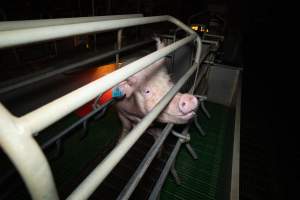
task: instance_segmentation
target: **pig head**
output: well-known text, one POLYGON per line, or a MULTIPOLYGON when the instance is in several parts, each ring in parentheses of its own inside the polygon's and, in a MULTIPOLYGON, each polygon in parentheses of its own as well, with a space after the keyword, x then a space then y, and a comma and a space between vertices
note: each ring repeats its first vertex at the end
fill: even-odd
MULTIPOLYGON (((147 114, 148 114, 163 97, 174 85, 164 65, 167 59, 163 58, 149 66, 145 69, 137 73, 118 85, 120 89, 125 95, 125 98, 117 103, 117 110, 123 126, 123 133, 127 132, 147 114)), ((185 124, 193 117, 198 106, 198 102, 197 98, 190 94, 177 93, 165 109, 161 113, 157 119, 157 121, 164 123, 185 124)), ((164 48, 164 44, 157 39, 157 49, 164 48)))

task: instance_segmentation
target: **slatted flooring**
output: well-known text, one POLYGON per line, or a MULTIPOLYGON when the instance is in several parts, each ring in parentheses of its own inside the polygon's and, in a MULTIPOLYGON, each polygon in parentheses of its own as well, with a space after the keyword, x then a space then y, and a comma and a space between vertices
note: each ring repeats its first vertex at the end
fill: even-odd
POLYGON ((233 128, 233 113, 228 109, 222 106, 210 103, 208 105, 208 109, 212 115, 212 119, 208 120, 203 116, 200 117, 203 128, 208 134, 204 137, 200 136, 198 132, 193 127, 190 132, 192 139, 190 143, 198 155, 199 159, 194 161, 184 146, 177 156, 176 168, 181 181, 181 185, 177 185, 173 177, 169 175, 163 188, 161 195, 162 200, 172 199, 181 200, 188 199, 186 200, 215 199, 226 199, 226 190, 228 193, 228 187, 224 184, 228 183, 230 175, 230 155, 232 151, 231 147, 233 128))
MULTIPOLYGON (((193 160, 183 145, 177 159, 176 166, 182 183, 180 186, 176 185, 173 178, 169 175, 163 188, 161 195, 161 200, 168 199, 225 199, 224 196, 228 179, 229 165, 231 149, 227 148, 230 144, 233 124, 232 112, 228 109, 216 104, 208 103, 208 108, 213 118, 209 120, 200 114, 200 118, 203 129, 207 131, 207 136, 203 137, 192 127, 190 132, 192 137, 191 144, 199 156, 199 160, 193 160)), ((106 126, 98 126, 98 124, 92 122, 89 129, 89 133, 85 139, 81 140, 78 133, 65 139, 62 154, 50 162, 61 199, 65 199, 70 193, 94 168, 101 161, 114 145, 113 139, 117 136, 112 132, 118 132, 120 125, 113 110, 99 123, 106 126)), ((145 133, 141 138, 127 154, 89 199, 102 199, 106 200, 115 199, 123 188, 153 143, 152 137, 145 133)), ((173 135, 169 135, 164 146, 164 152, 160 158, 156 158, 133 194, 131 198, 139 200, 148 198, 173 147, 175 145, 176 139, 173 135)), ((28 199, 28 195, 23 185, 19 185, 17 192, 13 193, 5 199, 28 199)), ((47 131, 51 132, 56 132, 62 128, 64 123, 71 123, 76 117, 71 116, 55 126, 49 128, 47 131)), ((47 136, 49 134, 40 134, 47 136)))

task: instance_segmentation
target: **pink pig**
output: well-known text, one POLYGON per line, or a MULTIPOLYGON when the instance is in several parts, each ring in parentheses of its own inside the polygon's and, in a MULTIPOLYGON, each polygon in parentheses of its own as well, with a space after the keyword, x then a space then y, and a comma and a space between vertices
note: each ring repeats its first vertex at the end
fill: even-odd
MULTIPOLYGON (((174 84, 171 80, 164 66, 165 57, 149 66, 145 69, 132 76, 125 81, 119 84, 120 89, 126 96, 125 98, 117 103, 118 114, 123 126, 122 133, 120 139, 122 139, 145 115, 149 113, 168 91, 172 88, 174 84)), ((158 122, 166 123, 183 124, 187 123, 193 117, 198 106, 198 101, 196 97, 190 94, 177 93, 166 108, 161 113, 157 119, 158 122)), ((156 39, 157 43, 157 49, 163 48, 164 44, 158 39, 156 39)), ((156 138, 158 135, 157 131, 147 131, 156 138)))

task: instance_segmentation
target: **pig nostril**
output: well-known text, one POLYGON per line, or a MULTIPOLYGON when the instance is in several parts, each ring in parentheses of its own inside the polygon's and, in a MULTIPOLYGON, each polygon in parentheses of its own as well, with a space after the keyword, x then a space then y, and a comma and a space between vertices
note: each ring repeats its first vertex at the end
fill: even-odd
POLYGON ((184 102, 181 104, 182 106, 183 107, 187 104, 184 102))

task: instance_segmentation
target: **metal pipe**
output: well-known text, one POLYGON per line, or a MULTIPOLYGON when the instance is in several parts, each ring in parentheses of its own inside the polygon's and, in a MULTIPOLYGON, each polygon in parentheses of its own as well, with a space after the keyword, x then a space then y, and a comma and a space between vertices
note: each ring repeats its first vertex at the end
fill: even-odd
MULTIPOLYGON (((117 49, 121 49, 122 43, 122 37, 123 29, 119 29, 117 33, 117 49)), ((116 64, 118 69, 119 67, 119 61, 120 57, 119 59, 119 54, 116 54, 116 64)))
POLYGON ((92 111, 85 116, 80 119, 74 123, 70 126, 65 129, 58 134, 54 136, 54 137, 50 139, 46 142, 41 145, 42 148, 44 149, 55 143, 56 141, 60 139, 66 135, 71 131, 80 125, 85 122, 89 119, 96 114, 105 107, 109 106, 114 100, 113 99, 109 101, 92 111))
POLYGON ((58 195, 55 186, 53 177, 49 166, 47 160, 44 155, 36 141, 19 126, 18 125, 15 120, 16 118, 7 111, 1 103, 0 105, 0 144, 4 152, 5 152, 16 167, 21 175, 22 178, 31 195, 32 199, 38 200, 43 199, 47 200, 58 199, 58 195))
POLYGON ((202 40, 202 43, 213 44, 216 46, 218 46, 219 42, 218 41, 206 40, 202 40))
POLYGON ((87 17, 67 18, 48 19, 36 20, 13 21, 10 21, 0 22, 0 31, 5 31, 19 29, 25 29, 42 27, 47 26, 52 26, 63 25, 79 23, 94 22, 109 20, 121 19, 130 18, 143 17, 143 14, 129 14, 127 15, 111 15, 103 16, 87 17))
POLYGON ((230 200, 234 200, 239 199, 239 195, 240 169, 239 167, 240 163, 240 132, 241 104, 241 98, 242 88, 241 83, 242 85, 241 77, 239 77, 239 81, 238 82, 236 98, 237 98, 236 102, 235 111, 235 125, 234 129, 233 148, 232 164, 231 177, 230 200))
MULTIPOLYGON (((70 126, 52 138, 41 145, 41 148, 44 149, 48 148, 50 146, 61 139, 63 137, 72 131, 72 130, 80 125, 85 122, 104 108, 110 105, 114 100, 113 99, 109 101, 92 111, 88 114, 80 119, 70 126)), ((16 171, 13 167, 12 169, 4 174, 4 176, 0 177, 0 184, 1 184, 17 172, 16 171)))
MULTIPOLYGON (((148 127, 157 117, 160 113, 167 105, 192 74, 193 74, 200 64, 196 61, 192 67, 186 73, 171 89, 153 109, 150 113, 146 115, 140 123, 124 138, 122 142, 115 147, 106 157, 86 178, 70 195, 67 199, 86 199, 95 191, 98 186, 106 177, 113 169, 128 151, 143 133, 148 127)), ((198 43, 196 55, 200 56, 201 50, 200 45, 202 43, 198 43)), ((190 36, 184 39, 192 37, 190 36)), ((160 50, 168 48, 166 47, 160 50)), ((202 41, 199 39, 200 42, 202 41)), ((183 39, 178 42, 183 40, 183 39)), ((177 42, 172 45, 177 43, 177 42)))
MULTIPOLYGON (((161 174, 152 191, 148 200, 156 200, 159 194, 161 188, 172 166, 180 148, 183 143, 182 143, 179 138, 169 158, 166 163, 164 168, 161 174)), ((184 129, 181 134, 184 136, 186 136, 190 127, 189 123, 184 129)))
POLYGON ((106 91, 125 79, 129 77, 153 63, 159 59, 165 56, 191 41, 196 37, 196 35, 192 35, 161 49, 150 54, 129 64, 125 67, 119 69, 74 91, 47 104, 19 118, 18 119, 18 123, 27 130, 31 134, 37 133, 68 114, 94 98, 100 93, 102 93, 106 91))
POLYGON ((167 16, 157 16, 153 17, 145 17, 125 19, 108 20, 97 22, 91 22, 62 25, 48 26, 29 29, 20 29, 4 31, 0 31, 0 48, 10 47, 18 45, 22 45, 29 44, 34 42, 38 42, 67 37, 77 35, 88 34, 97 32, 113 30, 119 28, 123 28, 127 27, 140 25, 145 24, 155 23, 163 21, 166 21, 170 18, 167 16))
POLYGON ((118 200, 125 200, 129 199, 129 198, 140 181, 153 160, 160 149, 160 148, 172 129, 174 125, 170 123, 165 126, 165 127, 160 135, 155 141, 151 148, 146 155, 143 160, 138 167, 135 172, 131 177, 130 179, 119 195, 117 199, 118 200))
POLYGON ((21 82, 19 80, 18 82, 13 84, 9 84, 9 86, 1 88, 0 89, 0 94, 3 93, 11 91, 16 89, 36 82, 44 79, 49 78, 61 73, 65 72, 69 70, 75 69, 79 67, 93 63, 112 56, 118 53, 124 52, 150 43, 155 41, 152 39, 150 40, 144 41, 139 43, 133 44, 120 49, 111 51, 103 54, 94 56, 80 61, 69 64, 64 67, 61 67, 55 70, 51 71, 47 71, 44 73, 39 74, 39 75, 21 82))
POLYGON ((57 39, 77 35, 87 34, 95 32, 107 31, 112 30, 119 28, 123 28, 127 27, 140 25, 160 22, 167 21, 171 22, 180 27, 184 30, 191 34, 196 34, 195 32, 178 20, 170 16, 164 15, 166 16, 143 17, 130 19, 124 19, 108 20, 97 22, 91 22, 52 26, 40 27, 29 29, 20 29, 4 31, 0 31, 0 49, 3 48, 10 47, 18 45, 23 45, 35 42, 48 41, 46 40, 57 39))
POLYGON ((203 36, 205 37, 208 36, 208 37, 212 37, 219 38, 222 42, 224 40, 224 36, 220 35, 210 34, 206 33, 205 32, 203 36))

